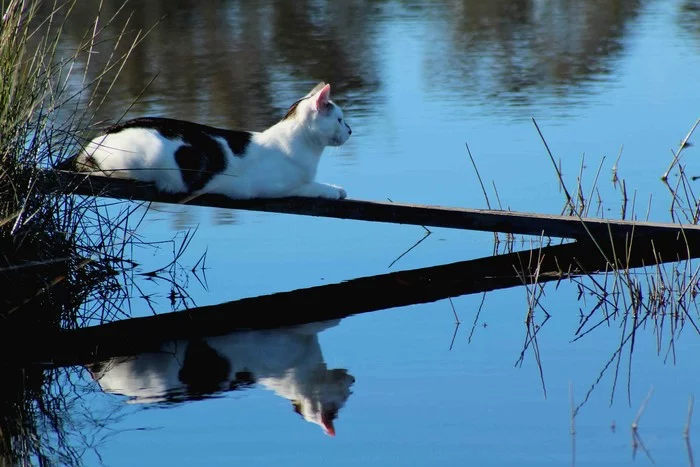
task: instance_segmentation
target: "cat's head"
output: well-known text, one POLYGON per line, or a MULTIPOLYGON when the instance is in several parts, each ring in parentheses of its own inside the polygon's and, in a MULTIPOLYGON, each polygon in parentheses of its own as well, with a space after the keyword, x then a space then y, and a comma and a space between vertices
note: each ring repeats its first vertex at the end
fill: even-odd
POLYGON ((351 387, 356 379, 344 369, 333 369, 331 370, 323 370, 315 373, 307 391, 301 391, 296 399, 292 399, 293 410, 306 420, 322 427, 325 433, 331 436, 335 436, 334 422, 338 415, 339 410, 344 406, 351 393, 351 387))
POLYGON ((310 93, 293 104, 289 109, 283 120, 294 119, 308 131, 314 139, 318 141, 322 146, 340 146, 346 142, 352 132, 350 127, 345 120, 342 111, 339 106, 330 99, 330 84, 321 82, 312 89, 310 93))

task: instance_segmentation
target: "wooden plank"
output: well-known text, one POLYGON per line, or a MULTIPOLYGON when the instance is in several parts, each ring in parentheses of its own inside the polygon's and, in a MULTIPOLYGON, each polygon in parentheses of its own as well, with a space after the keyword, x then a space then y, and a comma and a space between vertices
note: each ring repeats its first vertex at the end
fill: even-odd
POLYGON ((63 192, 86 195, 233 209, 261 211, 401 224, 406 224, 505 233, 578 239, 589 239, 592 235, 596 240, 605 239, 611 236, 621 238, 632 235, 656 238, 662 235, 664 241, 684 235, 694 241, 700 240, 700 226, 686 225, 666 223, 638 222, 589 218, 581 219, 577 217, 494 210, 475 209, 357 200, 352 199, 340 200, 316 199, 295 197, 276 199, 234 200, 220 195, 204 195, 188 200, 181 195, 162 194, 151 185, 122 179, 117 179, 60 171, 46 174, 51 186, 55 188, 57 183, 63 192))
POLYGON ((601 252, 596 245, 587 242, 553 246, 443 265, 359 278, 344 282, 237 300, 225 303, 151 316, 128 319, 98 326, 43 335, 40 339, 0 339, 0 345, 10 346, 1 353, 15 360, 19 358, 27 362, 41 362, 50 366, 83 364, 115 356, 129 355, 157 348, 163 341, 219 335, 239 330, 263 329, 343 318, 357 314, 435 301, 452 297, 518 286, 533 282, 537 267, 537 282, 543 283, 577 275, 610 269, 606 258, 618 258, 620 269, 632 268, 686 258, 687 251, 682 243, 677 243, 675 249, 668 246, 661 252, 647 241, 628 246, 622 240, 609 245, 601 252), (625 252, 631 253, 627 261, 625 252))

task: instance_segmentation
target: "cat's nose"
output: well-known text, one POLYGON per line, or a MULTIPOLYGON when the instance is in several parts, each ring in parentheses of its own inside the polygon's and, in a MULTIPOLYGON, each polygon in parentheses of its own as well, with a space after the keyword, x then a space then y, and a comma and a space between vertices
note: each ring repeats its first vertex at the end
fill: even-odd
POLYGON ((349 135, 353 134, 352 133, 352 131, 349 125, 346 124, 346 126, 348 130, 349 135))

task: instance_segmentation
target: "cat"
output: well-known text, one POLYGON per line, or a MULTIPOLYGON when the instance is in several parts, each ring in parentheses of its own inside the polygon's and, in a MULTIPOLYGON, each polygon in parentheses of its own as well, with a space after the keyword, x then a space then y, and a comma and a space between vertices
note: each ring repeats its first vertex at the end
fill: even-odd
POLYGON ((222 129, 182 120, 158 117, 146 117, 129 120, 110 127, 102 134, 94 138, 76 155, 59 165, 59 169, 67 170, 92 171, 96 174, 155 183, 156 187, 163 192, 196 194, 211 193, 222 194, 234 199, 269 198, 296 196, 342 199, 348 195, 342 187, 315 181, 318 164, 325 146, 342 146, 352 133, 340 107, 330 99, 330 85, 322 81, 305 96, 294 103, 279 122, 262 132, 222 129))
POLYGON ((339 319, 275 330, 235 332, 227 335, 189 341, 173 341, 163 345, 158 351, 144 353, 134 356, 115 358, 87 366, 93 378, 105 392, 129 396, 129 403, 174 403, 201 398, 227 391, 244 389, 258 383, 292 402, 293 410, 306 420, 321 426, 326 434, 335 436, 334 421, 350 395, 350 388, 356 379, 343 369, 327 369, 316 334, 339 323, 339 319))

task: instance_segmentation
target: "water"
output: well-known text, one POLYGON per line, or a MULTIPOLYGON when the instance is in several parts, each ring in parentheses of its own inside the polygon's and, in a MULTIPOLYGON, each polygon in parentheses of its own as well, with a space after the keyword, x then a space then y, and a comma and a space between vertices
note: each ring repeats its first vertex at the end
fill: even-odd
MULTIPOLYGON (((591 215, 620 217, 620 190, 611 183, 611 170, 621 150, 619 168, 638 217, 668 222, 671 198, 659 179, 681 140, 700 115, 700 5, 695 1, 594 1, 442 2, 231 2, 212 4, 152 1, 135 4, 129 30, 147 29, 166 15, 133 52, 97 114, 97 120, 155 114, 222 126, 262 129, 280 117, 288 105, 322 79, 331 83, 334 99, 343 107, 354 134, 343 147, 326 150, 317 179, 345 186, 350 198, 484 208, 486 202, 464 145, 468 142, 492 206, 521 211, 560 214, 565 201, 554 169, 531 118, 536 119, 571 191, 576 185, 583 159, 583 188, 588 198, 598 167, 602 167, 591 215)), ((649 321, 638 330, 632 355, 626 343, 614 388, 615 360, 607 370, 628 324, 620 317, 572 343, 581 316, 595 307, 594 297, 579 298, 575 283, 548 284, 540 303, 552 318, 536 311, 538 348, 527 347, 522 365, 517 365, 527 334, 528 290, 520 287, 380 311, 346 318, 302 343, 290 343, 288 330, 268 338, 249 337, 232 356, 270 349, 283 354, 312 347, 322 353, 299 361, 347 371, 355 380, 334 424, 334 439, 293 412, 289 397, 260 382, 199 400, 169 404, 127 404, 127 396, 102 392, 85 372, 79 382, 89 394, 85 411, 111 415, 100 429, 91 426, 85 464, 128 465, 270 465, 637 465, 693 465, 689 447, 700 453, 692 427, 688 446, 682 436, 690 398, 700 382, 693 358, 700 347, 695 328, 687 324, 672 340, 649 321), (652 390, 638 425, 643 448, 634 449, 631 425, 652 390), (571 433, 571 404, 579 405, 593 386, 590 396, 576 416, 573 443, 571 433), (462 324, 456 328, 452 304, 462 324)), ((171 300, 167 281, 136 278, 130 312, 136 316, 345 281, 349 279, 490 256, 493 250, 493 234, 437 229, 389 269, 393 261, 426 233, 418 227, 275 214, 157 205, 150 208, 138 230, 145 241, 181 240, 186 230, 198 228, 172 277, 188 296, 171 300), (207 268, 201 281, 188 272, 205 252, 207 268)), ((80 2, 63 41, 67 48, 76 44, 97 10, 94 2, 80 2)), ((158 268, 172 259, 170 242, 158 249, 138 248, 133 252, 142 272, 158 268)), ((281 365, 280 358, 255 355, 238 364, 259 367, 281 365)), ((697 175, 697 149, 690 147, 684 158, 689 175, 697 175)), ((103 44, 87 73, 107 62, 108 50, 103 44)), ((162 383, 144 383, 133 376, 132 384, 157 393, 162 383)), ((533 239, 517 239, 514 249, 529 248, 533 239)), ((302 309, 281 309, 280 313, 304 313, 302 309)), ((107 1, 106 15, 117 7, 107 1)))

